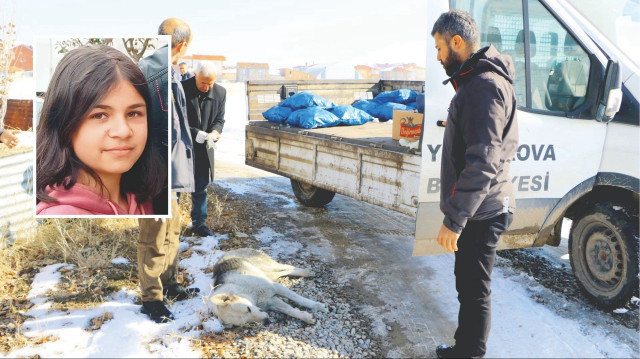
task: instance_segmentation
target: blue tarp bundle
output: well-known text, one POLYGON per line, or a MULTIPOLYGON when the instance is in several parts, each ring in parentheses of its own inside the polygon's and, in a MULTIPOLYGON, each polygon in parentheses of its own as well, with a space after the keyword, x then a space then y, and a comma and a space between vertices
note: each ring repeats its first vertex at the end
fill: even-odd
POLYGON ((335 116, 339 118, 340 124, 345 125, 360 125, 370 121, 374 118, 366 112, 353 106, 349 105, 340 105, 342 106, 337 106, 330 110, 335 116))
POLYGON ((379 104, 375 102, 367 100, 360 100, 355 102, 352 106, 356 108, 364 111, 372 115, 371 113, 373 109, 374 108, 378 106, 379 104))
POLYGON ((418 108, 418 104, 417 101, 415 102, 407 103, 406 106, 410 109, 416 109, 418 108))
POLYGON ((379 93, 374 99, 375 102, 382 103, 396 103, 405 104, 416 101, 417 94, 415 91, 407 89, 398 89, 400 90, 388 91, 379 93))
POLYGON ((405 111, 410 109, 409 107, 403 104, 389 102, 387 103, 379 104, 371 109, 373 111, 368 113, 377 118, 381 121, 385 121, 389 120, 393 118, 393 110, 401 110, 405 111))
POLYGON ((340 124, 340 119, 330 112, 320 107, 310 107, 294 111, 287 119, 285 123, 292 126, 310 129, 320 127, 331 127, 340 124))
POLYGON ((276 105, 276 106, 272 107, 266 111, 262 113, 263 117, 272 122, 277 122, 275 123, 283 124, 292 112, 293 111, 291 108, 276 105))
POLYGON ((393 91, 381 92, 373 101, 359 100, 352 105, 336 106, 332 101, 308 92, 300 92, 286 99, 281 103, 262 113, 268 121, 309 129, 320 127, 329 127, 339 125, 359 125, 370 121, 375 117, 382 121, 392 120, 394 110, 408 110, 415 109, 420 105, 416 101, 417 95, 415 91, 407 89, 401 89, 393 91))
POLYGON ((294 110, 302 109, 311 107, 316 106, 326 108, 332 108, 336 105, 333 102, 320 96, 307 92, 300 92, 284 100, 279 106, 288 107, 294 110))

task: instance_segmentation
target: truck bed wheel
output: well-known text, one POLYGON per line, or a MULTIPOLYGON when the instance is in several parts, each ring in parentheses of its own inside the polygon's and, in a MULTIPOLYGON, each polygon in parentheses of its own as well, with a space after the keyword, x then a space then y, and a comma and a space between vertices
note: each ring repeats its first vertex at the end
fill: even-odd
POLYGON ((608 309, 614 308, 624 305, 638 289, 638 218, 627 214, 622 207, 616 207, 610 203, 606 204, 598 204, 578 218, 574 219, 570 234, 569 251, 572 269, 580 287, 589 297, 608 309))
POLYGON ((291 185, 294 193, 297 199, 304 205, 312 207, 321 207, 331 202, 335 195, 335 192, 319 188, 312 185, 308 184, 292 179, 291 180, 291 185))

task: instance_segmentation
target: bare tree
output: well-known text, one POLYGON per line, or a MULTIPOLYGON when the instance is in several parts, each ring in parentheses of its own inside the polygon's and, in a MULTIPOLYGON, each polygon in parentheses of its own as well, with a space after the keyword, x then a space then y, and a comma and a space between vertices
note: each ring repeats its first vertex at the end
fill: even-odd
POLYGON ((95 44, 100 44, 112 46, 113 44, 113 38, 72 38, 68 40, 60 41, 56 42, 56 48, 58 48, 58 53, 65 53, 75 48, 88 45, 95 44))
POLYGON ((14 50, 16 30, 14 24, 10 22, 5 24, 3 18, 0 27, 1 38, 0 41, 0 126, 4 127, 4 119, 7 109, 7 103, 10 86, 13 79, 11 72, 11 67, 14 57, 14 50))
MULTIPOLYGON (((155 47, 151 42, 152 38, 123 38, 122 41, 129 57, 136 63, 143 57, 146 50, 155 47)), ((113 45, 114 38, 87 38, 83 39, 79 38, 70 38, 72 39, 56 42, 56 48, 58 49, 58 53, 65 53, 74 48, 92 44, 101 44, 111 46, 113 45)))
POLYGON ((129 38, 127 39, 123 39, 124 46, 128 53, 131 58, 137 63, 143 56, 145 52, 148 48, 152 48, 156 47, 151 43, 150 44, 151 38, 129 38))

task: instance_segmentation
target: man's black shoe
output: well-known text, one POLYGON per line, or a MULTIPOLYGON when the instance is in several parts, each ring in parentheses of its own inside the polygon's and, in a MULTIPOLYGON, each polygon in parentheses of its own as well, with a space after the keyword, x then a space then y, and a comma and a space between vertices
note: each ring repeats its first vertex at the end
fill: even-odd
POLYGON ((457 352, 456 348, 448 345, 438 345, 436 349, 436 354, 438 358, 463 358, 457 352))
POLYGON ((482 356, 473 356, 468 354, 468 351, 466 354, 457 347, 455 346, 443 345, 439 345, 436 349, 436 354, 438 358, 482 358, 482 356))
POLYGON ((202 225, 197 227, 191 233, 199 237, 206 237, 215 235, 206 227, 206 226, 202 225))
POLYGON ((179 301, 191 298, 195 296, 200 292, 200 288, 186 288, 183 286, 178 284, 174 284, 163 288, 163 293, 167 300, 172 300, 179 301))
POLYGON ((143 302, 142 307, 142 313, 147 314, 149 318, 157 323, 166 323, 175 319, 173 315, 166 307, 162 301, 153 301, 149 302, 143 302))

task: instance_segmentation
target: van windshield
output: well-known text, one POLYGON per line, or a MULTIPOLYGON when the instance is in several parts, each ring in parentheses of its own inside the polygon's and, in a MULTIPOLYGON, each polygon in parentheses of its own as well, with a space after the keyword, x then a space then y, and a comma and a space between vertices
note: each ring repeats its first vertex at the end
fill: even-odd
POLYGON ((584 16, 588 20, 603 34, 622 51, 630 57, 636 66, 640 66, 640 46, 638 46, 637 36, 640 34, 640 0, 607 0, 605 9, 602 0, 568 0, 568 2, 584 16))

